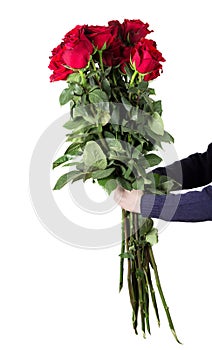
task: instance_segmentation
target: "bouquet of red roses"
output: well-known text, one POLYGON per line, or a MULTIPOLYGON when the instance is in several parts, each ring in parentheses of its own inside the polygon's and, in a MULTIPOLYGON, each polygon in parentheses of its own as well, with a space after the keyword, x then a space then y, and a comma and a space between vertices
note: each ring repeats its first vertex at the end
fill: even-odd
MULTIPOLYGON (((149 87, 149 81, 158 77, 162 69, 162 64, 165 60, 157 48, 155 41, 145 38, 151 32, 148 25, 139 20, 131 20, 125 19, 123 24, 116 20, 108 22, 108 26, 78 25, 65 35, 62 41, 51 53, 49 68, 53 71, 50 81, 66 80, 67 86, 62 92, 59 99, 61 106, 69 102, 70 108, 70 118, 64 126, 69 130, 66 140, 69 144, 66 151, 53 164, 53 168, 60 166, 68 166, 73 169, 61 176, 55 185, 54 190, 60 189, 69 182, 91 179, 103 187, 109 195, 118 185, 128 190, 139 189, 149 193, 165 194, 174 189, 176 183, 170 178, 151 173, 151 168, 159 164, 162 160, 154 151, 161 147, 163 142, 173 142, 173 138, 164 128, 162 117, 162 103, 152 98, 155 93, 154 89, 149 87)), ((137 335, 138 313, 140 312, 142 332, 145 338, 146 329, 150 334, 149 303, 151 298, 159 326, 160 322, 152 276, 154 272, 156 283, 167 317, 172 332, 178 342, 171 316, 162 291, 157 268, 152 249, 152 245, 158 242, 158 231, 154 227, 152 218, 143 218, 141 214, 136 214, 122 209, 122 238, 120 258, 120 274, 119 291, 123 285, 124 261, 127 260, 128 272, 127 276, 129 295, 132 308, 132 321, 134 329, 137 335)))

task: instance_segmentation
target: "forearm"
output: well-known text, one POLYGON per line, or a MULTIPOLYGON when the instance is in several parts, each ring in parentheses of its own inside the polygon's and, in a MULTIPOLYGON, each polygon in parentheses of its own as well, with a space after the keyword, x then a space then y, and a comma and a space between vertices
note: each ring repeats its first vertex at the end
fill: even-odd
POLYGON ((203 153, 197 153, 193 154, 188 157, 181 160, 182 161, 177 161, 165 167, 156 168, 153 172, 171 177, 182 185, 182 189, 190 189, 195 188, 209 184, 212 180, 212 142, 208 147, 207 151, 203 153))
POLYGON ((148 194, 144 194, 141 199, 140 206, 142 216, 147 217, 158 218, 167 221, 199 222, 200 221, 212 220, 212 186, 207 186, 201 191, 192 191, 182 194, 156 195, 148 194))

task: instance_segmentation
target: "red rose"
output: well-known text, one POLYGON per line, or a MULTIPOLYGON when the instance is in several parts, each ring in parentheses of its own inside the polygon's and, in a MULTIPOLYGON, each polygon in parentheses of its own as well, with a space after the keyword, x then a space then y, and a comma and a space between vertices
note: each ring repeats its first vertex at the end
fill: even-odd
POLYGON ((50 81, 52 82, 54 81, 65 80, 69 74, 73 73, 73 71, 64 67, 65 63, 62 57, 62 56, 64 52, 64 44, 62 43, 52 50, 52 56, 49 58, 51 59, 50 63, 48 67, 49 69, 53 70, 53 74, 50 77, 50 81))
POLYGON ((131 20, 125 19, 121 26, 122 28, 122 33, 123 39, 125 42, 130 44, 133 45, 140 41, 141 39, 142 38, 147 37, 145 36, 153 31, 148 30, 149 25, 148 23, 144 24, 141 20, 131 20))
POLYGON ((86 35, 91 41, 95 47, 99 50, 101 50, 102 49, 105 44, 107 49, 110 45, 116 38, 118 34, 118 28, 113 27, 99 26, 88 26, 86 30, 86 35))
POLYGON ((80 26, 78 25, 65 35, 63 42, 54 49, 53 48, 51 59, 49 66, 50 69, 53 70, 53 74, 49 77, 51 82, 61 80, 65 80, 69 74, 73 73, 73 69, 78 69, 85 68, 90 60, 90 56, 93 52, 93 45, 89 40, 84 33, 86 26, 80 26))
POLYGON ((134 45, 148 34, 152 32, 153 31, 148 29, 149 25, 148 23, 144 23, 140 20, 131 20, 125 19, 123 23, 122 24, 118 21, 117 20, 109 21, 108 23, 110 28, 116 28, 122 41, 123 41, 125 45, 129 45, 133 46, 134 45))
POLYGON ((131 48, 124 45, 120 39, 118 39, 112 43, 109 48, 104 51, 103 52, 103 61, 106 66, 116 66, 121 65, 126 62, 130 62, 130 56, 131 48))
POLYGON ((114 29, 117 30, 118 33, 117 33, 120 38, 121 38, 122 34, 122 24, 117 20, 113 20, 108 22, 109 27, 114 29))
POLYGON ((144 38, 140 42, 139 41, 133 49, 132 47, 131 58, 132 64, 133 64, 136 70, 140 73, 145 74, 144 79, 146 81, 154 79, 159 75, 160 75, 160 71, 162 67, 161 63, 159 62, 164 62, 165 60, 162 56, 162 54, 158 51, 156 47, 156 43, 152 40, 149 40, 144 38))
POLYGON ((74 69, 80 69, 85 68, 88 64, 90 57, 93 52, 93 46, 89 39, 86 37, 85 32, 85 28, 88 26, 76 26, 76 27, 66 34, 65 39, 64 37, 65 49, 62 57, 66 65, 74 69))
POLYGON ((72 30, 67 33, 66 33, 64 38, 63 41, 65 42, 69 42, 76 39, 78 36, 79 31, 84 31, 87 26, 85 25, 76 25, 72 30))

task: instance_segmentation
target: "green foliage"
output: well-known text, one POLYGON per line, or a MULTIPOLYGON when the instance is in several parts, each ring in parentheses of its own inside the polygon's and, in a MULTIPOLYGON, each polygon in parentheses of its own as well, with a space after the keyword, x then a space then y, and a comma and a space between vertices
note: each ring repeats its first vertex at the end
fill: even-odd
POLYGON ((144 156, 146 160, 149 167, 153 167, 159 164, 162 160, 160 157, 155 154, 148 154, 144 156))
POLYGON ((109 195, 116 189, 117 185, 117 180, 113 178, 110 176, 106 177, 108 178, 98 179, 98 184, 103 187, 103 188, 107 193, 109 195))
MULTIPOLYGON (((89 178, 95 179, 109 194, 119 185, 128 190, 138 189, 153 193, 169 193, 175 186, 172 179, 160 180, 155 187, 155 180, 149 176, 149 168, 157 166, 162 160, 155 152, 165 142, 169 143, 174 142, 173 138, 164 128, 162 117, 162 102, 151 97, 155 95, 155 90, 149 86, 149 82, 144 81, 140 75, 135 76, 133 67, 125 66, 126 74, 116 68, 108 67, 103 70, 90 64, 86 69, 69 75, 67 79, 68 86, 62 92, 60 96, 60 105, 70 104, 70 118, 63 126, 71 132, 67 136, 67 140, 70 144, 64 154, 53 162, 53 169, 62 166, 76 166, 76 171, 84 172, 84 175, 78 175, 77 179, 85 181, 89 178), (81 157, 76 163, 73 157, 81 157)), ((72 174, 65 175, 56 187, 62 188, 68 181, 72 181, 72 174), (62 182, 63 186, 59 187, 62 182)))
POLYGON ((156 134, 159 135, 163 135, 164 133, 164 127, 162 119, 158 112, 154 112, 152 116, 149 118, 148 123, 149 126, 151 130, 152 131, 156 134))
POLYGON ((59 98, 60 105, 64 105, 69 102, 72 98, 73 97, 73 93, 71 89, 67 88, 63 90, 59 98))
POLYGON ((96 89, 92 91, 89 94, 89 99, 90 103, 95 104, 102 102, 108 102, 108 98, 107 94, 103 91, 99 89, 96 89))
POLYGON ((68 155, 64 155, 58 158, 58 159, 53 162, 53 169, 62 164, 70 160, 72 158, 68 155))
POLYGON ((134 259, 134 255, 132 253, 128 253, 127 252, 123 253, 119 254, 119 255, 121 258, 134 259))
POLYGON ((61 176, 58 180, 55 185, 54 190, 58 190, 60 189, 69 182, 78 179, 83 178, 83 175, 85 174, 82 174, 78 171, 72 170, 74 171, 71 171, 61 176))
POLYGON ((146 237, 146 241, 152 245, 156 244, 157 242, 158 244, 158 230, 156 228, 152 228, 152 230, 151 231, 147 233, 146 237))
POLYGON ((108 168, 104 170, 97 170, 92 172, 92 177, 95 179, 101 179, 106 178, 112 174, 115 170, 115 168, 108 168))
POLYGON ((83 162, 87 170, 94 169, 105 169, 107 166, 107 159, 104 153, 98 143, 94 141, 88 141, 84 149, 83 156, 83 162))

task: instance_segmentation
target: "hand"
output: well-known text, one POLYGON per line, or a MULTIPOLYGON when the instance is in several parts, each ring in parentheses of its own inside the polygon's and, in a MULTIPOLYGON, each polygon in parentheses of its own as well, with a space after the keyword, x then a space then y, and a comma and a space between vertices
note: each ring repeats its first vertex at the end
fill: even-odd
POLYGON ((131 212, 140 213, 140 202, 143 195, 143 191, 139 190, 134 190, 134 189, 130 191, 126 190, 120 186, 119 186, 115 189, 114 194, 114 200, 124 209, 131 212))

